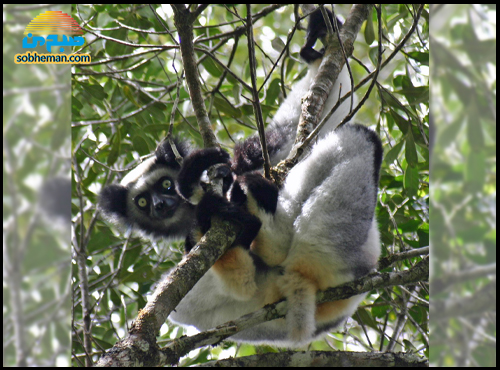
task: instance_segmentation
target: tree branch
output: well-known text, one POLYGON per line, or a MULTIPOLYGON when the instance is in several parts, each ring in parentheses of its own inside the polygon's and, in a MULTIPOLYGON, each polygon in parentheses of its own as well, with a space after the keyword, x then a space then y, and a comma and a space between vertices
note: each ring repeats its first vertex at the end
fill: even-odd
POLYGON ((252 86, 252 102, 256 119, 264 164, 264 174, 267 179, 270 179, 270 162, 265 135, 265 130, 257 86, 256 70, 255 49, 253 34, 253 28, 251 10, 250 4, 247 4, 247 36, 251 78, 252 86))
POLYGON ((472 296, 466 297, 456 297, 452 299, 448 298, 445 300, 433 300, 430 305, 430 316, 436 320, 446 320, 453 317, 468 316, 483 316, 485 311, 496 311, 496 278, 477 291, 472 296))
POLYGON ((193 36, 193 23, 196 18, 196 14, 191 13, 184 5, 176 4, 171 4, 174 11, 174 22, 178 32, 180 40, 180 47, 182 60, 189 92, 191 100, 197 120, 201 136, 202 136, 205 148, 214 147, 220 147, 211 127, 210 121, 205 106, 205 102, 202 95, 195 55, 194 51, 193 36))
MULTIPOLYGON (((215 345, 224 339, 244 330, 271 320, 285 317, 287 310, 287 302, 282 300, 268 305, 256 311, 224 324, 220 325, 216 328, 195 335, 190 337, 184 336, 175 340, 166 346, 161 350, 165 358, 165 362, 161 365, 176 363, 180 358, 196 348, 207 345, 215 345)), ((350 298, 350 297, 377 289, 382 289, 397 285, 409 285, 414 284, 420 281, 428 280, 429 274, 429 257, 427 256, 412 268, 407 271, 383 273, 376 272, 351 282, 346 283, 339 286, 318 292, 316 296, 316 300, 317 304, 350 298)))
POLYGON ((310 134, 319 122, 324 106, 329 94, 343 67, 346 62, 346 58, 352 55, 354 42, 363 22, 367 17, 373 4, 356 4, 352 9, 343 26, 339 36, 330 35, 326 35, 325 52, 321 65, 309 91, 303 99, 302 104, 302 113, 300 119, 295 142, 296 144, 292 149, 287 159, 278 164, 273 172, 273 177, 280 183, 292 167, 296 164, 306 148, 300 145, 310 134), (339 37, 345 49, 345 55, 338 41, 337 37, 339 37))
POLYGON ((334 351, 304 351, 300 352, 292 351, 286 351, 277 353, 268 353, 249 356, 242 358, 234 358, 204 363, 199 367, 227 367, 231 366, 244 367, 352 367, 429 367, 428 360, 413 353, 391 353, 334 351))
POLYGON ((155 340, 160 328, 166 320, 168 316, 181 300, 196 283, 226 250, 220 246, 230 246, 235 238, 236 234, 232 225, 228 222, 214 220, 214 224, 196 246, 177 266, 164 281, 157 286, 153 295, 144 309, 140 310, 138 317, 133 323, 126 338, 116 343, 114 347, 102 356, 96 366, 136 366, 139 359, 142 366, 156 366, 160 360, 160 352, 155 340))
MULTIPOLYGON (((297 134, 296 143, 301 142, 307 137, 319 121, 324 105, 333 86, 346 61, 342 49, 337 41, 337 36, 330 34, 326 36, 326 47, 323 59, 317 75, 309 91, 303 100, 302 107, 302 113, 297 134)), ((372 4, 356 4, 352 9, 345 22, 339 35, 341 41, 344 46, 346 57, 350 57, 354 49, 353 45, 362 24, 366 19, 372 7, 372 4)))

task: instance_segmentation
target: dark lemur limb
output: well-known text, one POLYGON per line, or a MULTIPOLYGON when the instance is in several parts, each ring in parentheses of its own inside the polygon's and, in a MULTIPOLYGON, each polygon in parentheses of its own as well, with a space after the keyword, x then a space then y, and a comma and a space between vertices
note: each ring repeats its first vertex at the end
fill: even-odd
MULTIPOLYGON (((346 39, 345 33, 351 35, 349 27, 345 32, 338 31, 345 27, 325 8, 321 7, 312 14, 308 29, 308 47, 304 47, 301 51, 301 55, 305 58, 315 58, 320 54, 324 54, 328 46, 328 56, 324 58, 317 76, 312 82, 308 93, 304 98, 302 106, 302 113, 294 146, 286 160, 277 171, 286 173, 286 168, 290 168, 303 154, 308 152, 310 140, 317 135, 322 136, 325 131, 324 124, 331 127, 330 117, 334 111, 337 117, 353 117, 348 115, 350 111, 347 103, 331 105, 331 92, 336 90, 337 99, 348 94, 353 85, 348 64, 346 58, 352 54, 352 44, 348 42, 348 48, 340 40, 340 46, 338 40, 346 39), (326 47, 317 52, 311 47, 319 37, 326 47), (336 36, 328 35, 325 25, 325 19, 328 26, 328 32, 339 32, 336 36), (339 86, 339 88, 332 90, 332 86, 339 86), (324 93, 330 90, 330 95, 324 93), (305 139, 309 140, 306 144, 305 139)), ((345 120, 336 121, 336 127, 345 120)), ((351 94, 351 105, 355 97, 351 94)), ((352 21, 347 24, 352 26, 352 21)))
MULTIPOLYGON (((301 58, 308 63, 311 63, 323 57, 324 53, 324 47, 319 51, 315 51, 314 47, 318 39, 323 40, 327 33, 327 30, 323 15, 320 10, 321 9, 317 9, 312 13, 310 15, 306 37, 306 42, 301 49, 300 54, 301 58)), ((330 21, 333 26, 333 17, 332 13, 329 9, 325 8, 328 15, 330 21)), ((337 29, 340 30, 342 26, 342 22, 336 17, 337 29)))
MULTIPOLYGON (((303 79, 295 84, 285 100, 281 105, 273 119, 266 129, 265 135, 271 163, 274 166, 287 157, 294 143, 301 112, 301 101, 309 90, 318 72, 319 67, 324 54, 324 49, 317 51, 313 48, 317 40, 323 38, 326 34, 326 26, 321 12, 317 10, 310 15, 311 19, 308 25, 306 42, 302 48, 300 54, 302 58, 308 65, 309 71, 303 79)), ((263 164, 261 147, 257 136, 253 136, 236 145, 234 151, 234 159, 232 165, 232 171, 239 175, 250 171, 262 169, 263 164)), ((350 79, 345 67, 339 75, 337 80, 334 84, 325 104, 324 112, 328 112, 338 101, 338 93, 341 85, 343 93, 349 91, 350 79)), ((336 127, 348 113, 350 105, 346 102, 340 106, 321 131, 320 138, 336 127)), ((327 10, 331 21, 333 19, 331 11, 327 10)), ((339 29, 343 24, 337 18, 339 29)))
POLYGON ((237 300, 244 300, 249 299, 255 294, 257 287, 255 281, 255 276, 256 270, 253 259, 249 252, 250 244, 257 234, 260 228, 261 223, 259 219, 245 211, 242 206, 229 202, 225 198, 207 191, 198 204, 196 208, 196 219, 190 234, 187 237, 185 243, 185 250, 187 254, 199 241, 204 234, 210 229, 212 222, 212 217, 216 216, 222 220, 229 221, 235 226, 238 231, 236 239, 228 250, 217 260, 213 266, 213 270, 219 278, 221 283, 225 286, 225 290, 237 300))
MULTIPOLYGON (((260 174, 241 176, 235 181, 231 189, 229 199, 205 190, 200 184, 200 178, 203 172, 213 165, 228 162, 229 156, 226 152, 218 148, 211 148, 195 151, 186 157, 178 177, 177 190, 182 197, 197 205, 193 227, 186 239, 185 246, 186 253, 190 251, 210 228, 214 216, 233 223, 239 229, 236 239, 229 250, 214 264, 213 269, 228 292, 237 300, 244 300, 249 299, 255 294, 257 287, 255 281, 256 265, 254 260, 257 256, 252 256, 249 250, 250 245, 257 235, 261 226, 261 221, 249 212, 246 206, 247 202, 245 190, 252 188, 262 187, 262 181, 274 191, 274 210, 276 206, 277 191, 272 183, 266 181, 260 174)), ((227 185, 233 178, 229 167, 221 166, 218 174, 227 185)), ((263 194, 273 194, 273 192, 263 190, 263 194)))

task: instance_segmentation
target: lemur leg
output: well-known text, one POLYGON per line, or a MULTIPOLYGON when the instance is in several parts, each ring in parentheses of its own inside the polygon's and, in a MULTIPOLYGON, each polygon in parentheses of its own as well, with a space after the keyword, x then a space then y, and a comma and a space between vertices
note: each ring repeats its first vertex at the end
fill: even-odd
POLYGON ((255 281, 255 266, 249 250, 251 243, 259 231, 261 224, 260 220, 246 211, 243 207, 228 201, 223 197, 206 192, 196 208, 196 222, 193 233, 186 240, 186 251, 188 252, 208 230, 211 226, 211 221, 212 217, 217 217, 223 220, 232 222, 239 230, 238 234, 231 248, 226 251, 213 266, 214 271, 226 288, 229 293, 239 300, 248 300, 255 294, 257 287, 255 281))
POLYGON ((292 220, 283 212, 278 207, 278 199, 279 191, 276 185, 272 181, 265 179, 260 173, 254 172, 237 177, 231 191, 231 202, 244 205, 249 212, 259 218, 262 224, 257 236, 252 239, 250 248, 253 253, 260 258, 265 265, 270 266, 276 266, 285 260, 292 239, 289 231, 292 230, 292 220))
MULTIPOLYGON (((211 226, 211 220, 214 216, 234 223, 239 229, 238 235, 233 245, 213 266, 213 270, 220 279, 225 288, 236 300, 248 300, 254 295, 257 288, 255 281, 255 266, 249 251, 250 245, 260 229, 261 223, 259 219, 247 212, 244 204, 230 202, 224 197, 214 194, 205 191, 200 184, 200 178, 203 172, 211 166, 218 163, 229 163, 229 155, 224 151, 218 148, 211 148, 196 151, 186 157, 178 177, 177 190, 184 198, 197 205, 196 210, 196 222, 192 232, 187 238, 185 248, 187 253, 192 248, 211 226)), ((224 178, 226 191, 228 184, 233 180, 229 165, 226 167, 222 167, 220 177, 224 178)))
POLYGON ((224 285, 226 289, 235 299, 245 301, 251 299, 255 294, 257 290, 257 286, 255 280, 255 275, 256 271, 254 263, 249 251, 241 246, 232 247, 221 256, 214 265, 213 268, 219 278, 224 285))
POLYGON ((287 309, 286 322, 289 339, 298 345, 306 344, 310 341, 316 329, 315 322, 316 300, 316 293, 317 289, 313 281, 308 279, 303 275, 303 271, 299 271, 287 270, 279 280, 278 284, 284 296, 287 300, 287 309))

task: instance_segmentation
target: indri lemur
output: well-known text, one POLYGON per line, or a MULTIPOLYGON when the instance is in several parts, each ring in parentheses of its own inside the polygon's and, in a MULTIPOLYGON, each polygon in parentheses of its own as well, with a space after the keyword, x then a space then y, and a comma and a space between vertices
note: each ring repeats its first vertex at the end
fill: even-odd
MULTIPOLYGON (((158 147, 154 156, 129 173, 121 182, 104 188, 100 198, 99 208, 109 220, 132 227, 147 236, 158 238, 186 238, 185 248, 187 253, 208 229, 212 215, 237 223, 241 230, 232 246, 198 282, 170 315, 171 321, 205 330, 237 318, 283 298, 288 300, 287 318, 266 322, 230 337, 237 341, 293 346, 304 344, 336 326, 352 314, 365 295, 360 295, 344 300, 315 305, 316 292, 350 281, 366 274, 376 265, 380 252, 379 234, 374 214, 377 198, 377 188, 382 152, 380 140, 374 132, 360 125, 347 125, 332 131, 347 114, 349 103, 344 102, 323 128, 311 152, 290 171, 281 190, 256 171, 262 168, 263 160, 258 138, 253 136, 236 146, 233 160, 222 149, 191 150, 186 143, 177 143, 177 148, 184 159, 182 168, 178 165, 167 142, 158 147), (220 172, 232 184, 223 197, 204 191, 200 184, 200 178, 204 170, 216 163, 228 163, 220 172)), ((310 68, 304 79, 296 84, 265 131, 272 165, 286 157, 293 143, 301 111, 301 101, 317 72, 323 53, 313 49, 316 40, 327 33, 321 12, 315 11, 309 22, 306 43, 300 54, 310 68)), ((337 101, 341 83, 343 94, 351 88, 345 67, 330 92, 324 111, 325 115, 337 101)))

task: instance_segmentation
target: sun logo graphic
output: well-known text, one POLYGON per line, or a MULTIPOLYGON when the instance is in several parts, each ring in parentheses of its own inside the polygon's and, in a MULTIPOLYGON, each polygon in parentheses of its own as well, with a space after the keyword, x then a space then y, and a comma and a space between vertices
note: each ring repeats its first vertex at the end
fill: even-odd
POLYGON ((46 11, 33 19, 27 26, 24 32, 25 36, 22 43, 23 48, 27 49, 45 45, 48 52, 52 52, 52 47, 56 48, 55 52, 64 52, 64 47, 79 46, 84 45, 84 38, 78 35, 83 35, 83 31, 76 21, 69 15, 60 11, 46 11), (58 35, 62 35, 60 41, 58 35))

